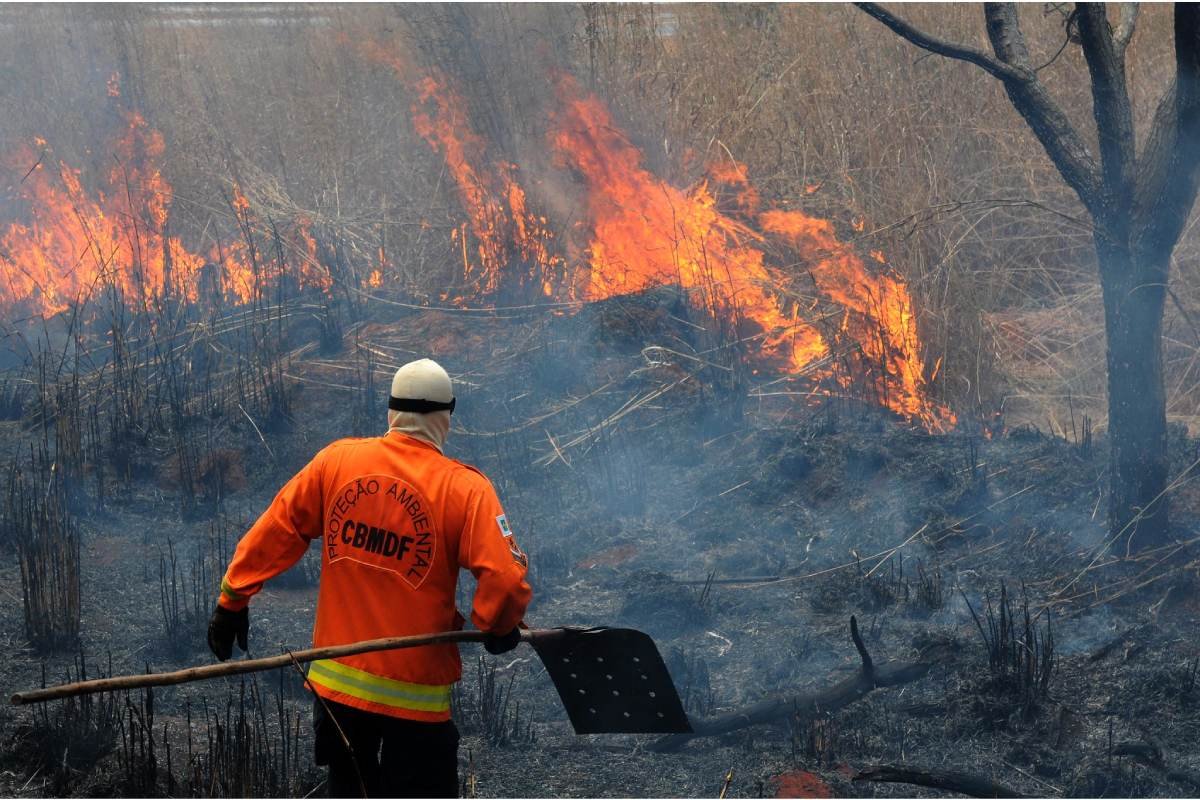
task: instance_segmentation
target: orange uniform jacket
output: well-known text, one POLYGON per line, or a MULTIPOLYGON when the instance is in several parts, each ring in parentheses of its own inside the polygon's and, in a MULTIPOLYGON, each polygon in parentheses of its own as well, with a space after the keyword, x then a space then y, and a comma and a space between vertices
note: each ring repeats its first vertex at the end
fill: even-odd
MULTIPOLYGON (((504 635, 521 621, 532 593, 525 580, 527 559, 516 543, 494 489, 481 473, 440 453, 433 445, 395 431, 380 437, 338 440, 325 448, 281 489, 268 509, 240 541, 223 581, 219 604, 230 610, 241 610, 266 581, 299 561, 313 539, 322 543, 322 567, 313 640, 317 648, 371 639, 459 629, 464 623, 454 608, 459 567, 471 570, 478 580, 471 617, 480 630, 504 635)), ((308 675, 317 692, 327 699, 372 712, 416 720, 441 721, 449 718, 450 686, 461 677, 461 661, 455 644, 365 654, 313 662, 308 675)))

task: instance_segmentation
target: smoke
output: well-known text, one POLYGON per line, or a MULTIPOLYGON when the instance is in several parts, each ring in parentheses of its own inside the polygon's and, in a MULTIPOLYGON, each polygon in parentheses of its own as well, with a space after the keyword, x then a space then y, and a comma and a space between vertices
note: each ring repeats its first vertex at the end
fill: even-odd
MULTIPOLYGON (((571 6, 448 6, 355 11, 294 10, 217 29, 170 10, 32 9, 1 33, 13 79, 1 89, 5 102, 28 111, 0 122, 3 152, 45 135, 57 158, 80 166, 93 193, 112 165, 114 125, 135 108, 163 138, 162 170, 174 189, 169 231, 193 253, 207 254, 237 228, 228 198, 244 185, 248 205, 264 220, 313 219, 339 235, 321 256, 379 269, 383 288, 436 305, 457 302, 526 316, 488 330, 490 355, 502 370, 457 363, 464 400, 450 447, 486 469, 528 522, 528 534, 571 579, 592 571, 579 565, 599 550, 634 545, 640 566, 675 576, 800 574, 838 565, 905 540, 959 484, 931 488, 921 472, 890 455, 874 465, 853 453, 883 427, 858 401, 886 406, 937 431, 951 427, 954 419, 927 391, 935 365, 925 364, 908 290, 880 261, 858 251, 832 222, 777 206, 726 153, 716 160, 682 152, 662 135, 666 111, 604 94, 604 54, 587 31, 592 11, 571 6), (780 450, 804 449, 790 441, 759 448, 758 425, 810 423, 803 435, 827 444, 799 455, 820 467, 801 475, 782 465, 780 450), (570 319, 504 308, 567 302, 570 319), (121 76, 119 97, 108 93, 113 74, 121 76), (850 503, 839 482, 862 494, 850 503), (568 497, 555 470, 570 475, 568 497), (508 342, 514 328, 529 340, 508 342)), ((479 357, 477 322, 456 330, 443 318, 430 327, 427 347, 448 337, 479 357)), ((0 209, 12 220, 29 212, 12 166, 0 209)))

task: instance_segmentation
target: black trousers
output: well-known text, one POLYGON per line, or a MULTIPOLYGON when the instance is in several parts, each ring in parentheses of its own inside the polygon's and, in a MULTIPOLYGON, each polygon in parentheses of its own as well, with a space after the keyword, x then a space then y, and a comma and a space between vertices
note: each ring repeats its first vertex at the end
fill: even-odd
POLYGON ((459 734, 453 721, 435 723, 406 720, 364 711, 333 702, 314 699, 315 762, 319 765, 329 765, 328 788, 330 797, 362 797, 364 784, 369 797, 424 798, 458 798, 457 755, 459 734), (353 748, 354 758, 348 753, 335 725, 329 717, 331 712, 353 748))

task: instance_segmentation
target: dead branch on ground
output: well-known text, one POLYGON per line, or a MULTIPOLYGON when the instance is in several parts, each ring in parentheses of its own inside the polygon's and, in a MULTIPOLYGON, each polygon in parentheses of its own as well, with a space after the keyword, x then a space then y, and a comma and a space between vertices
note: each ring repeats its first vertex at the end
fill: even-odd
POLYGON ((979 798, 1021 798, 1027 796, 983 777, 953 771, 929 770, 903 765, 879 765, 859 771, 851 780, 856 781, 903 783, 940 789, 979 798))
POLYGON ((773 694, 750 706, 707 719, 689 719, 694 733, 669 735, 654 742, 649 749, 658 752, 676 751, 693 738, 720 735, 744 728, 783 719, 793 714, 833 713, 861 699, 875 689, 902 685, 921 679, 936 662, 936 658, 907 662, 890 661, 882 664, 875 664, 859 634, 856 618, 852 616, 850 622, 851 636, 862 662, 858 672, 828 688, 810 692, 773 694))

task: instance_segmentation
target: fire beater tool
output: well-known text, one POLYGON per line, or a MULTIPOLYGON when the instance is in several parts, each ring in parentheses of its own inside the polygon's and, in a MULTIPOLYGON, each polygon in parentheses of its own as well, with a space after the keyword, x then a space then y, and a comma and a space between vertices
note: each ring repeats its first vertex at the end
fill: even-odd
MULTIPOLYGON (((615 733, 691 733, 692 729, 673 682, 652 639, 642 631, 620 628, 567 628, 521 629, 520 638, 535 649, 557 690, 576 734, 615 733)), ((454 642, 483 642, 488 635, 479 631, 450 631, 423 635, 375 639, 351 644, 293 651, 277 656, 220 663, 164 673, 101 678, 18 693, 10 699, 15 706, 80 695, 176 684, 279 668, 292 664, 378 651, 454 642)))

